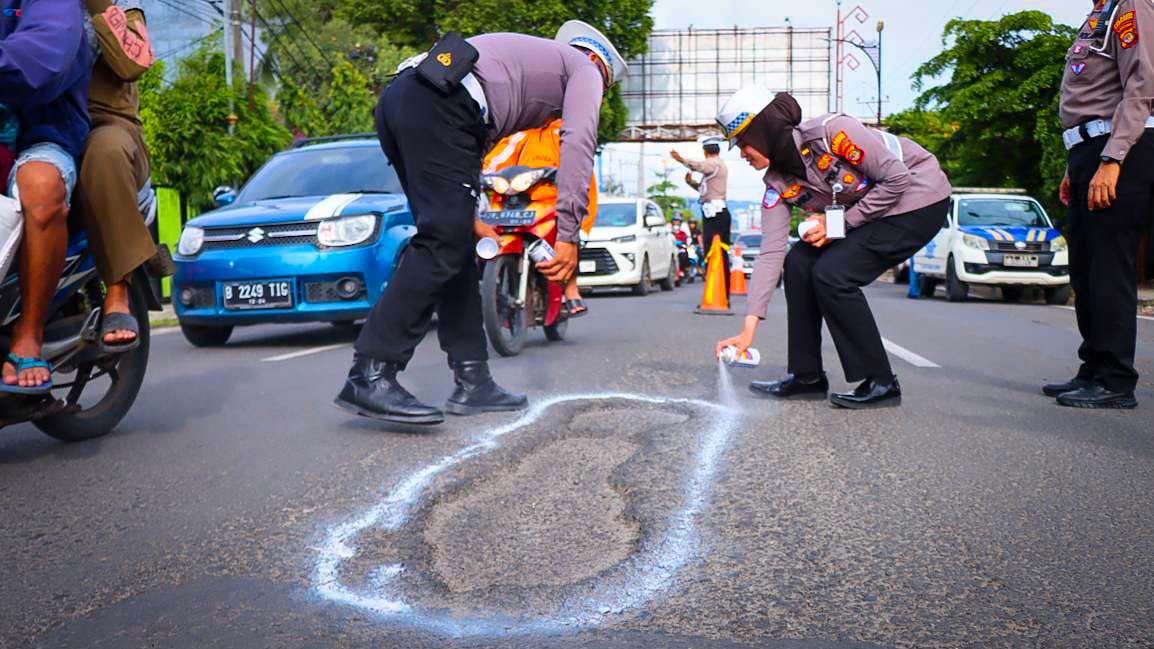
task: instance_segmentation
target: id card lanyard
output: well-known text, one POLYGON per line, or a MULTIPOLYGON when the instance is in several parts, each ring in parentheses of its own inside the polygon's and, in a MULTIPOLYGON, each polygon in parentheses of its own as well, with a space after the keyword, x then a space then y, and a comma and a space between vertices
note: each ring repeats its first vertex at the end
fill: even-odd
POLYGON ((833 204, 824 209, 826 225, 826 238, 831 239, 840 239, 846 237, 845 207, 839 204, 838 199, 838 194, 845 189, 842 184, 835 182, 831 187, 832 190, 833 204))

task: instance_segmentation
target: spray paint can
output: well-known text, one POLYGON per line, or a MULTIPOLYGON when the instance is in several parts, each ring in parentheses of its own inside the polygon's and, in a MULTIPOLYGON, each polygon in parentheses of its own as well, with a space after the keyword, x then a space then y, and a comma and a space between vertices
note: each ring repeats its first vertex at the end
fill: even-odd
POLYGON ((528 247, 527 251, 531 260, 537 263, 544 263, 552 260, 556 255, 555 251, 551 245, 543 239, 539 239, 528 247))
POLYGON ((722 360, 728 365, 735 367, 755 368, 759 366, 761 358, 758 350, 754 348, 749 348, 743 353, 739 355, 736 346, 728 346, 722 352, 722 360))
POLYGON ((500 243, 495 239, 487 237, 480 239, 475 246, 475 250, 478 257, 485 260, 490 260, 496 257, 500 250, 500 243))

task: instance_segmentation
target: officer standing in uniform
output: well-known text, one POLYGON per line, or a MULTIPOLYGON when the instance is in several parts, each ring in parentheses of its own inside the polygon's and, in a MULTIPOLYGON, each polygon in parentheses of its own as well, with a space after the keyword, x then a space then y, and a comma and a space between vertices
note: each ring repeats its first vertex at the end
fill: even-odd
POLYGON ((1072 381, 1044 386, 1043 392, 1067 407, 1129 409, 1137 407, 1134 391, 1139 377, 1134 365, 1137 330, 1137 257, 1142 231, 1154 207, 1154 75, 1154 3, 1150 0, 1097 0, 1068 54, 1062 85, 1060 117, 1066 130, 1062 138, 1069 152, 1068 167, 1060 188, 1060 198, 1068 207, 1071 282, 1076 294, 1077 322, 1083 341, 1078 353, 1082 364, 1072 381))
MULTIPOLYGON (((711 135, 702 141, 704 160, 686 159, 675 150, 671 151, 671 157, 691 171, 686 174, 686 183, 700 193, 700 202, 703 214, 703 234, 705 253, 707 259, 715 236, 719 236, 724 245, 731 245, 732 218, 727 206, 728 167, 720 156, 720 148, 725 139, 711 135), (696 181, 693 176, 693 171, 702 174, 702 181, 696 181)), ((730 289, 729 254, 723 255, 727 296, 730 289)))
POLYGON ((474 248, 474 226, 483 156, 491 145, 507 135, 563 119, 557 201, 558 235, 555 259, 537 266, 551 281, 566 282, 576 268, 580 226, 587 212, 601 102, 605 91, 627 73, 623 57, 603 34, 579 20, 563 24, 554 40, 509 33, 480 35, 466 40, 449 33, 424 58, 415 56, 383 91, 376 110, 377 129, 382 148, 397 171, 418 227, 394 276, 377 303, 356 342, 353 367, 336 401, 338 406, 364 416, 400 423, 434 424, 443 421, 442 410, 423 404, 397 382, 397 374, 404 369, 428 328, 435 309, 439 317, 438 336, 458 386, 444 409, 458 415, 522 409, 528 405, 526 396, 510 394, 496 384, 489 373, 474 248))
POLYGON ((754 168, 766 171, 762 215, 763 241, 754 268, 744 329, 738 336, 718 342, 717 354, 730 345, 743 352, 750 346, 784 268, 788 315, 788 375, 783 380, 753 383, 750 387, 757 394, 779 398, 825 398, 830 386, 823 369, 821 346, 823 320, 835 344, 848 382, 862 382, 853 392, 830 395, 831 403, 842 408, 860 409, 900 405, 901 387, 894 375, 877 325, 862 290, 888 269, 913 255, 937 234, 947 214, 951 187, 936 158, 915 142, 864 126, 858 119, 842 114, 829 114, 803 122, 801 107, 789 93, 773 95, 763 88, 750 87, 739 91, 725 103, 717 119, 725 134, 742 149, 742 155, 754 168), (792 206, 813 213, 803 242, 787 248, 792 206))

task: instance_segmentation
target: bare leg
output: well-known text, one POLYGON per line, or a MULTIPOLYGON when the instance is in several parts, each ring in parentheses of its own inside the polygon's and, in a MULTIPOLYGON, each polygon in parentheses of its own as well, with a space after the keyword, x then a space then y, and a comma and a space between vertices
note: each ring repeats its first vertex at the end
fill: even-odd
MULTIPOLYGON (((19 259, 19 266, 22 303, 21 315, 14 325, 10 353, 21 357, 39 357, 49 308, 63 269, 67 247, 67 222, 66 187, 56 167, 48 163, 30 162, 20 167, 16 178, 25 219, 23 244, 19 259)), ((10 362, 3 365, 3 379, 6 384, 24 387, 35 387, 50 380, 51 373, 45 368, 27 369, 18 376, 10 362)))
MULTIPOLYGON (((575 273, 566 284, 564 290, 564 296, 566 301, 581 300, 581 294, 579 289, 577 276, 575 273)), ((571 307, 570 314, 571 316, 580 314, 588 311, 587 307, 581 306, 571 307)))

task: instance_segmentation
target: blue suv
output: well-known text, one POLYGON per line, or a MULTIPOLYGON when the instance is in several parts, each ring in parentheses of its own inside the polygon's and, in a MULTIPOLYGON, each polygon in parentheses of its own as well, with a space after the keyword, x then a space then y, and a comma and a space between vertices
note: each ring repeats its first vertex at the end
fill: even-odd
POLYGON ((183 230, 174 259, 177 267, 171 294, 184 336, 195 346, 225 345, 235 326, 274 323, 330 322, 347 325, 367 315, 390 279, 406 245, 416 230, 411 212, 396 174, 374 138, 360 137, 305 140, 292 149, 274 155, 236 195, 225 189, 217 198, 219 208, 188 221, 183 230))

